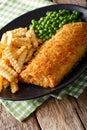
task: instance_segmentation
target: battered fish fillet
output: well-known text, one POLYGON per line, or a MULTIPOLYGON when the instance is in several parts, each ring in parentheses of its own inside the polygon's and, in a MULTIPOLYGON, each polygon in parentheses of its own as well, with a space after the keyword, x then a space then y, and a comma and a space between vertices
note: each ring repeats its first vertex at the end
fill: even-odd
POLYGON ((83 56, 87 50, 87 22, 77 22, 79 23, 74 23, 65 25, 58 31, 57 32, 50 40, 45 42, 38 51, 36 55, 30 63, 25 70, 22 71, 20 75, 22 80, 23 81, 27 83, 31 83, 45 87, 54 87, 59 84, 64 77, 65 76, 69 73, 76 64, 83 56))

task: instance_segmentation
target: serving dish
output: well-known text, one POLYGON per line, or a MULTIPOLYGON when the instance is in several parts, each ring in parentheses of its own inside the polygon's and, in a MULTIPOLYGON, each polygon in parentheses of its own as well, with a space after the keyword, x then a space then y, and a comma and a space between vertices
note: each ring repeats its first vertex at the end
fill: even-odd
MULTIPOLYGON (((75 66, 75 68, 63 79, 61 83, 54 88, 50 89, 52 88, 42 88, 42 87, 31 84, 21 83, 19 83, 20 89, 17 93, 13 94, 10 92, 10 88, 8 88, 4 90, 0 93, 0 97, 1 99, 12 100, 17 100, 15 101, 21 100, 25 100, 37 98, 51 93, 56 91, 56 90, 60 92, 60 90, 66 87, 72 82, 79 76, 80 76, 80 75, 87 67, 87 52, 86 55, 81 59, 83 60, 80 60, 79 64, 75 66)), ((53 11, 61 9, 67 9, 73 11, 71 10, 76 10, 82 13, 81 17, 82 19, 82 21, 87 22, 87 9, 80 6, 73 5, 69 4, 57 4, 59 5, 55 4, 57 5, 53 5, 40 8, 27 13, 15 19, 0 30, 0 39, 2 35, 2 34, 7 31, 13 29, 20 27, 28 27, 30 24, 32 19, 34 19, 38 20, 40 17, 45 16, 46 12, 49 11, 53 11)))

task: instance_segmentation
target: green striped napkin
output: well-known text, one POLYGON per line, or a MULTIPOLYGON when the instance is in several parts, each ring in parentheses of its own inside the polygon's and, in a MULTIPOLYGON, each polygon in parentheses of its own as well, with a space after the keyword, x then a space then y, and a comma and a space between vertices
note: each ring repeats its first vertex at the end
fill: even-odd
MULTIPOLYGON (((8 110, 17 120, 22 121, 27 117, 33 112, 34 112, 36 108, 42 104, 43 102, 49 98, 49 96, 52 96, 58 99, 62 99, 65 94, 67 94, 73 96, 77 98, 83 91, 86 88, 87 84, 87 69, 80 77, 71 84, 65 89, 63 89, 59 94, 56 90, 55 94, 48 95, 40 98, 31 100, 23 101, 11 101, 1 100, 2 103, 8 110)), ((40 7, 48 5, 55 4, 46 0, 30 0, 32 1, 28 0, 0 0, 0 28, 1 28, 9 22, 15 18, 26 12, 34 9, 40 7)))

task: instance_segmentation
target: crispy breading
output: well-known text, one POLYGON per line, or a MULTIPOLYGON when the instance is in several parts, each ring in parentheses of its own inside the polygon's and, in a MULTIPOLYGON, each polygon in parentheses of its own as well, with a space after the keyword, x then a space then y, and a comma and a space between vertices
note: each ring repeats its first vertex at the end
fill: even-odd
POLYGON ((83 22, 77 22, 79 23, 74 23, 65 25, 57 32, 55 36, 54 36, 48 41, 44 43, 38 51, 36 55, 27 67, 26 69, 21 72, 20 77, 21 75, 21 80, 27 83, 31 83, 45 87, 54 87, 61 82, 61 81, 64 77, 64 76, 68 74, 79 60, 80 59, 81 59, 87 50, 87 23, 83 22))

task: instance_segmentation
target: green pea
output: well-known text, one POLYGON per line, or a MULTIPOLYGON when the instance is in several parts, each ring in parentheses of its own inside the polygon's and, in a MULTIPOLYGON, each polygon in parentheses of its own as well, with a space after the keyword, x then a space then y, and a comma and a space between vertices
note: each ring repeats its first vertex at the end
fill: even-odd
POLYGON ((52 33, 49 33, 49 37, 52 37, 52 33))
POLYGON ((67 19, 64 19, 62 22, 63 25, 67 23, 67 19))
POLYGON ((49 11, 45 14, 48 16, 52 14, 52 11, 49 11))
POLYGON ((59 28, 60 28, 65 24, 75 22, 81 21, 80 16, 80 12, 76 11, 75 10, 70 12, 69 10, 63 9, 64 10, 54 11, 47 11, 46 16, 44 17, 42 17, 38 20, 37 21, 33 19, 31 22, 31 24, 29 28, 30 28, 32 27, 35 31, 36 35, 44 41, 45 41, 51 38, 53 34, 54 35, 58 29, 59 28))
POLYGON ((61 22, 59 25, 59 29, 60 28, 63 26, 61 22))
POLYGON ((40 32, 38 33, 43 34, 43 31, 41 30, 38 31, 40 32))
POLYGON ((63 19, 62 15, 61 17, 60 15, 59 20, 62 21, 63 19))
POLYGON ((79 12, 75 10, 72 12, 72 13, 78 16, 80 15, 80 12, 79 12))
POLYGON ((59 10, 59 13, 62 13, 62 10, 59 10))

